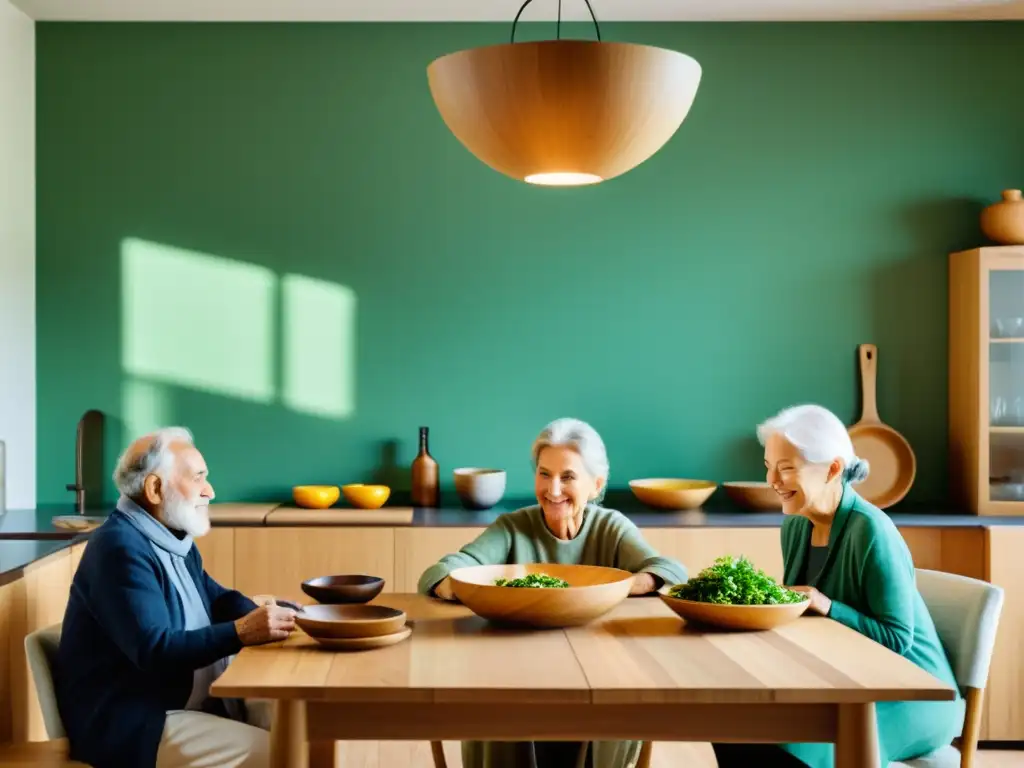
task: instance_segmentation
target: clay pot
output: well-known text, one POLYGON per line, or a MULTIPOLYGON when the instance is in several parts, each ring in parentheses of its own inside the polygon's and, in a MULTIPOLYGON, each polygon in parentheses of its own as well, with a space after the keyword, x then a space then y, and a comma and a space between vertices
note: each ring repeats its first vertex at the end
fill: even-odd
POLYGON ((1017 245, 1024 244, 1024 200, 1020 189, 1002 191, 1002 201, 996 203, 989 206, 982 211, 980 219, 981 228, 986 237, 997 243, 1007 245, 1017 245))

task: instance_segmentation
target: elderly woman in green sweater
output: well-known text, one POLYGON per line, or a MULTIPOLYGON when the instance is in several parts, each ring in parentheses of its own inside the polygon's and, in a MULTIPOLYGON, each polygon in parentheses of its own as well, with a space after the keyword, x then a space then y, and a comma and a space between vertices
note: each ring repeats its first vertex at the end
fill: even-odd
MULTIPOLYGON (((447 600, 455 600, 448 575, 457 568, 487 564, 561 563, 594 565, 620 568, 634 573, 631 595, 653 594, 664 584, 672 585, 686 581, 688 572, 680 562, 660 556, 644 539, 635 524, 619 512, 600 505, 609 475, 609 463, 603 440, 590 425, 575 419, 559 419, 546 426, 532 445, 537 504, 501 516, 457 553, 447 555, 421 575, 419 591, 447 600)), ((590 744, 540 742, 467 742, 462 746, 464 768, 584 768, 626 768, 635 764, 640 748, 640 742, 597 742, 590 744)))
MULTIPOLYGON (((810 613, 828 617, 899 653, 956 691, 955 676, 926 606, 916 586, 915 571, 909 550, 891 518, 860 496, 852 486, 868 477, 868 463, 856 455, 846 427, 831 411, 813 404, 788 408, 759 426, 757 432, 763 446, 768 481, 780 496, 785 517, 781 534, 785 584, 810 596, 810 613)), ((881 765, 921 757, 949 744, 962 730, 965 703, 958 693, 955 702, 887 702, 876 705, 881 765)), ((831 744, 799 743, 778 746, 714 744, 720 768, 759 765, 800 768, 833 768, 835 747, 831 744)))

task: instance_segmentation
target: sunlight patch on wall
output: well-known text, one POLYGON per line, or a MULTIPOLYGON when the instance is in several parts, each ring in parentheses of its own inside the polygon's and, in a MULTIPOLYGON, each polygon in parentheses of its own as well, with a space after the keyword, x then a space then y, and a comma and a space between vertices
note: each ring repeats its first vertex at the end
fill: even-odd
POLYGON ((128 374, 262 403, 270 403, 274 395, 273 340, 275 316, 276 275, 258 266, 136 239, 126 239, 122 245, 122 366, 128 374))
POLYGON ((355 394, 355 330, 356 296, 348 287, 289 273, 282 278, 282 362, 282 399, 286 406, 297 411, 340 418, 349 416, 354 412, 355 394))
POLYGON ((131 378, 126 378, 122 385, 122 415, 126 439, 123 444, 140 436, 174 423, 174 416, 171 412, 168 394, 164 385, 131 378))
POLYGON ((329 418, 347 418, 355 412, 356 294, 348 287, 298 274, 287 274, 281 279, 269 269, 246 263, 133 238, 122 241, 122 366, 126 376, 121 400, 127 431, 135 435, 169 424, 168 401, 171 385, 268 405, 277 402, 294 411, 329 418), (280 325, 276 313, 280 299, 280 325))

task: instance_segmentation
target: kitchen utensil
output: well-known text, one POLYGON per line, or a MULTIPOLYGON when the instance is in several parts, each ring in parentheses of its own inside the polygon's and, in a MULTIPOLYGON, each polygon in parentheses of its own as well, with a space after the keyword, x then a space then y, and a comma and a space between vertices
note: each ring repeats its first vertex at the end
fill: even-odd
POLYGON ((51 517, 51 523, 54 527, 84 532, 89 532, 99 527, 107 518, 98 516, 70 515, 51 517))
POLYGON ((668 593, 669 587, 664 587, 658 593, 663 602, 680 617, 689 622, 733 630, 770 630, 796 620, 806 611, 810 604, 810 599, 797 603, 774 605, 734 605, 700 602, 671 597, 668 593))
POLYGON ((379 637, 399 632, 406 624, 406 613, 401 610, 381 605, 308 605, 295 618, 296 623, 309 637, 334 639, 379 637))
POLYGON ((728 495, 737 505, 753 510, 764 511, 781 509, 782 504, 779 496, 768 482, 758 481, 734 481, 721 484, 728 495))
POLYGON ((389 487, 384 485, 354 484, 346 484, 341 489, 347 500, 353 505, 363 509, 377 509, 383 506, 389 497, 391 491, 389 487))
POLYGON ((292 493, 293 499, 298 506, 313 509, 326 509, 336 503, 340 496, 340 490, 337 486, 317 485, 293 486, 292 493))
POLYGON ((453 471, 455 489, 464 507, 475 510, 489 509, 499 502, 504 494, 506 486, 506 472, 502 470, 470 467, 463 467, 453 471))
POLYGON ((916 457, 909 443, 898 431, 882 422, 879 416, 876 399, 877 347, 872 344, 860 344, 859 353, 862 393, 862 412, 860 420, 848 429, 857 455, 869 463, 869 477, 855 487, 858 493, 870 502, 882 509, 892 506, 904 498, 914 482, 916 471, 916 457))
POLYGON ((671 510, 690 509, 699 507, 713 494, 717 487, 716 483, 702 480, 663 478, 649 478, 629 481, 629 486, 636 497, 643 503, 654 508, 671 510))
POLYGON ((633 581, 633 574, 624 570, 597 566, 536 563, 535 564, 474 566, 455 569, 450 575, 453 590, 459 601, 477 615, 496 623, 539 628, 557 628, 583 625, 608 612, 627 597, 633 581), (541 588, 496 586, 495 581, 501 578, 512 579, 540 572, 569 583, 569 588, 541 588))
POLYGON ((379 636, 360 638, 333 638, 319 637, 313 638, 323 649, 334 651, 358 651, 371 650, 390 646, 400 643, 409 637, 412 632, 412 626, 407 626, 395 633, 379 636))
POLYGON ((383 589, 385 582, 383 578, 369 575, 356 574, 352 575, 342 575, 322 576, 304 581, 301 586, 304 593, 323 604, 342 604, 365 603, 375 598, 383 589))

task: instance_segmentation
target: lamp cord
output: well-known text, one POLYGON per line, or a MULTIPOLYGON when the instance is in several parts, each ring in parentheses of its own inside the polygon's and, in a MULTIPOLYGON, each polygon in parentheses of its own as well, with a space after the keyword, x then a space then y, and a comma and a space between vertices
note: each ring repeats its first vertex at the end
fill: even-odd
MULTIPOLYGON (((517 13, 513 22, 510 42, 515 43, 515 37, 516 27, 521 16, 524 11, 534 0, 526 0, 517 13)), ((600 43, 601 39, 600 27, 595 14, 591 5, 590 0, 584 0, 589 12, 595 27, 597 39, 600 43)), ((558 0, 558 17, 556 31, 557 39, 560 39, 561 15, 561 10, 562 0, 558 0)))

